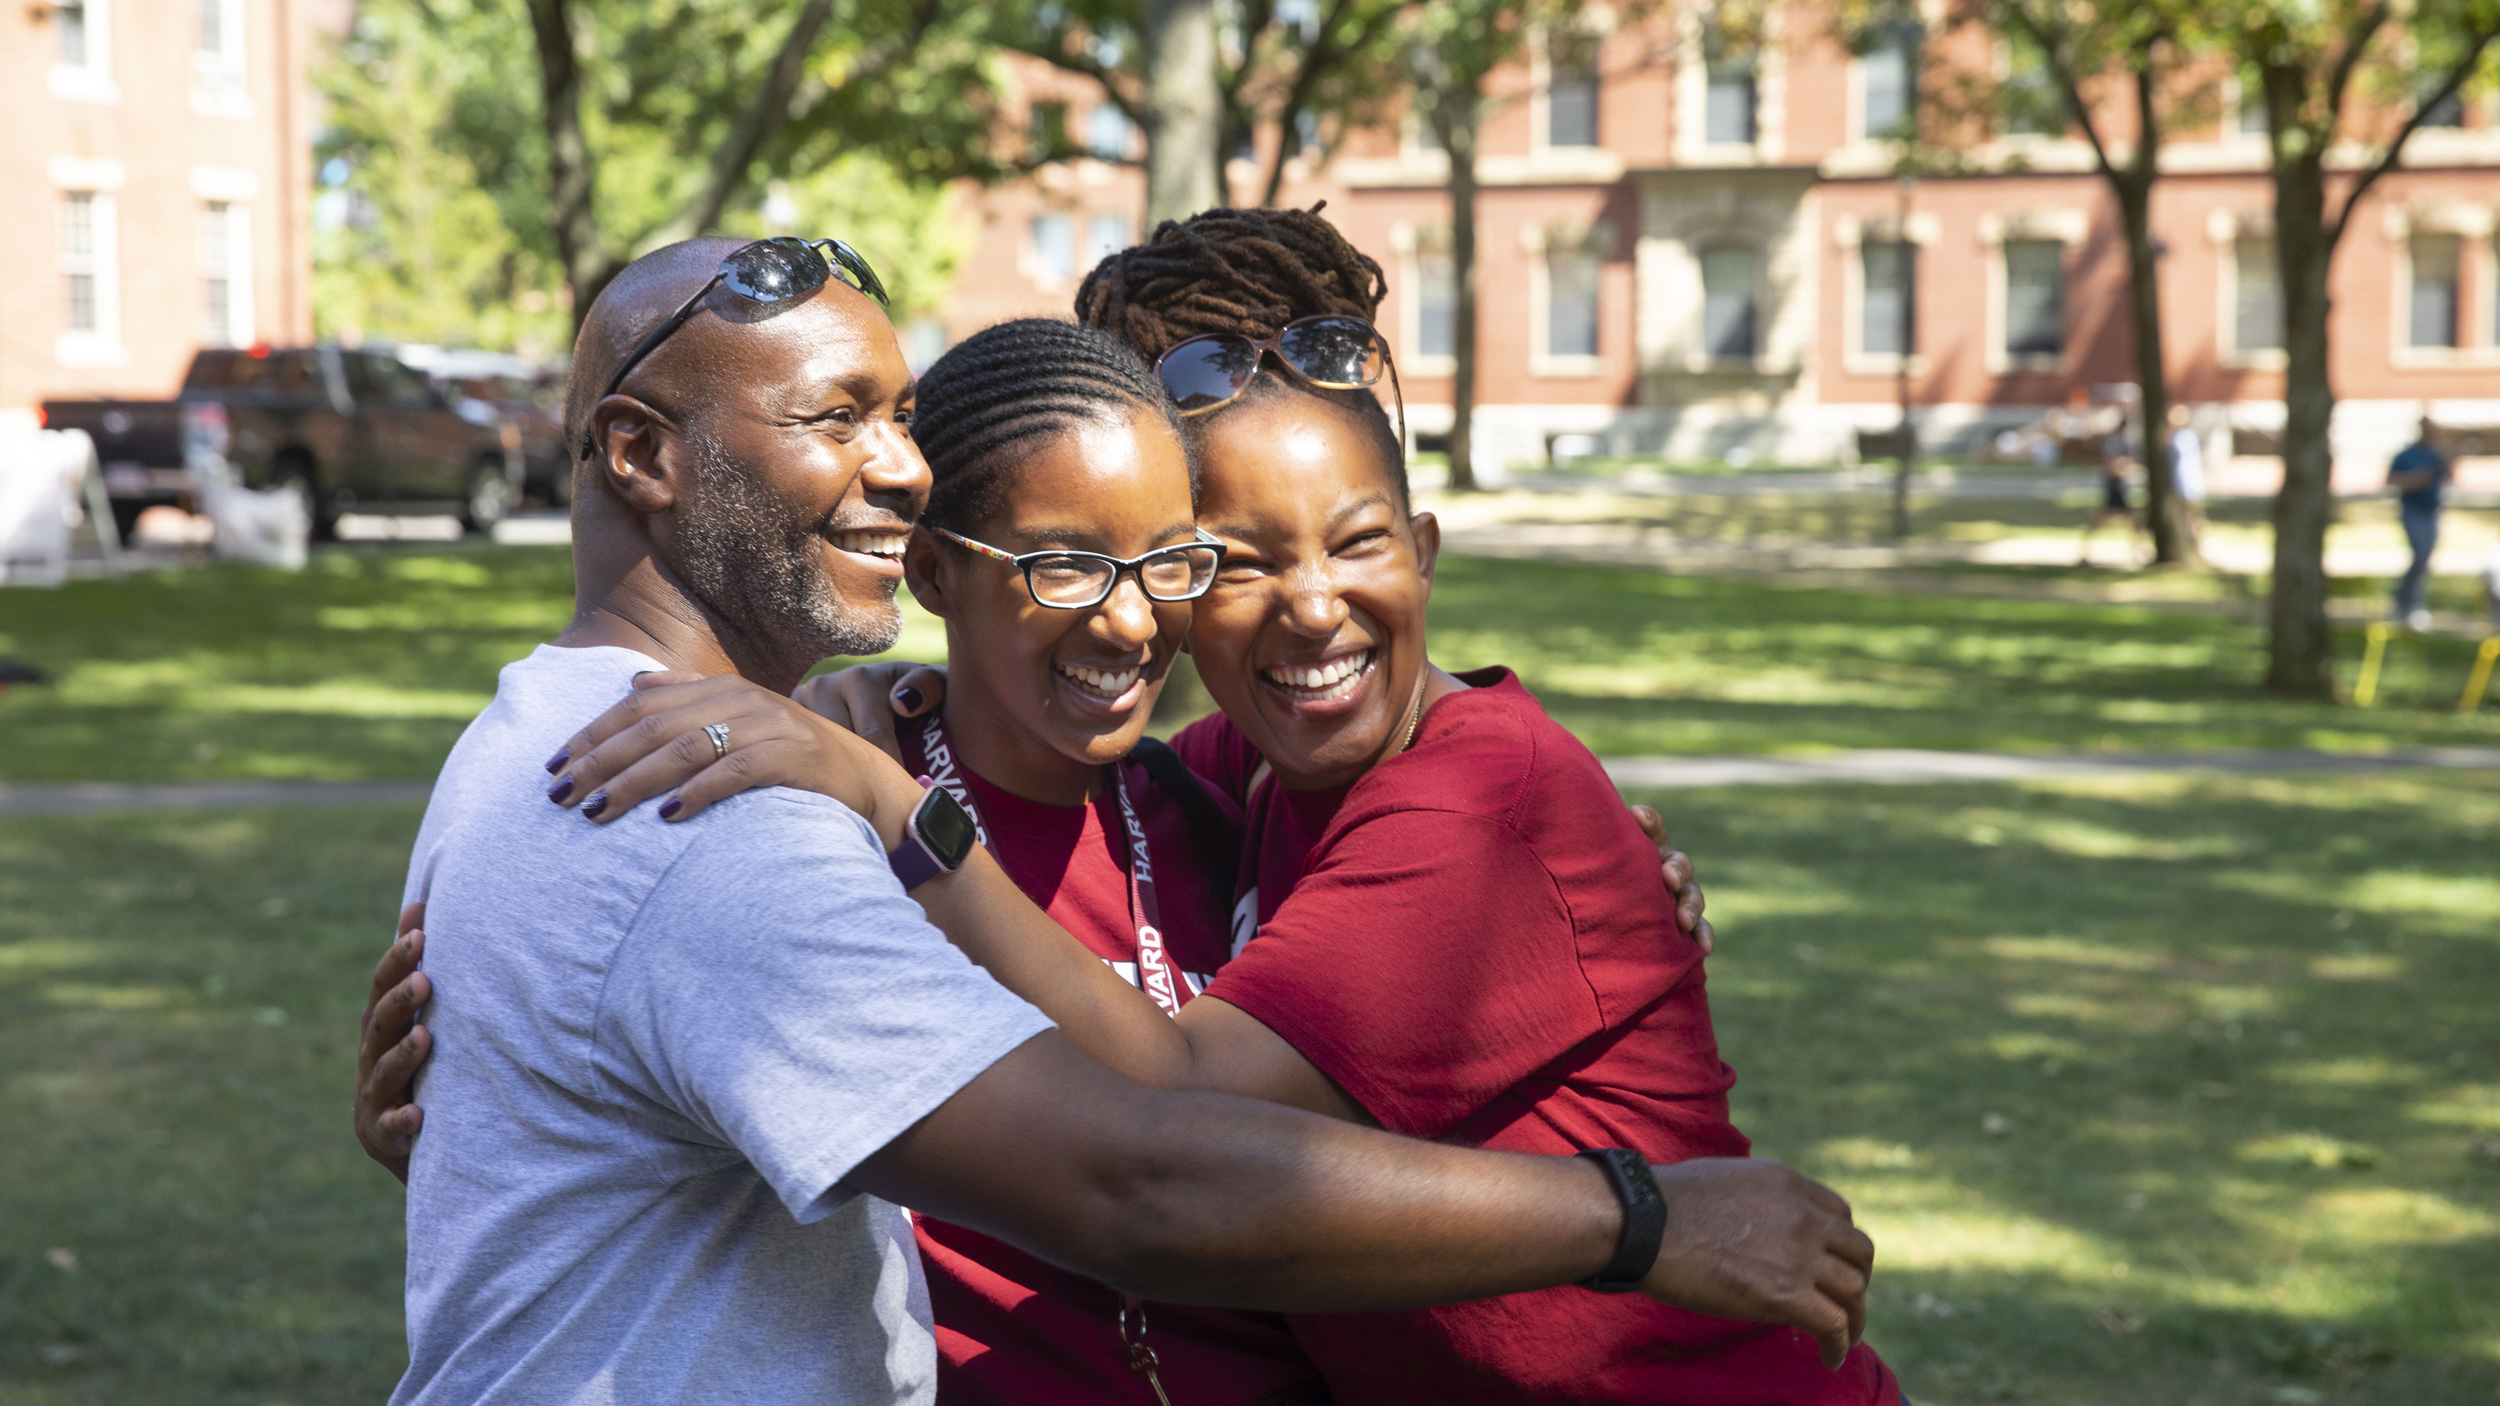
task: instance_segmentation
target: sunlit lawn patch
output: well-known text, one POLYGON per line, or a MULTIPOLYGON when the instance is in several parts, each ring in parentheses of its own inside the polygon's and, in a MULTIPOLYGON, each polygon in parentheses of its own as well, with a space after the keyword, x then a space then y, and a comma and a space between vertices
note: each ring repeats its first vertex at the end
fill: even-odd
POLYGON ((1711 984, 1725 1056, 1738 1068, 1737 1112, 1766 1154, 1796 1160, 1849 1193, 1884 1248, 1874 1336, 1921 1402, 2488 1402, 2500 1388, 2500 941, 2489 877, 2500 846, 2500 777, 2420 774, 2358 780, 2142 780, 2012 788, 1819 789, 1654 795, 1679 839, 1699 855, 1723 937, 1711 984), (1799 902, 1799 876, 1848 903, 1799 902))

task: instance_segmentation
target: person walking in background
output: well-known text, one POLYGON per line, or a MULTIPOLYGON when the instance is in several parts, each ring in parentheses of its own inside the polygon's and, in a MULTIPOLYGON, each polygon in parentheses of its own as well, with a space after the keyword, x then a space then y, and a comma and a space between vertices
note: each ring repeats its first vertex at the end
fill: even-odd
POLYGON ((2391 463, 2387 485, 2399 493, 2399 519, 2411 551, 2412 561, 2396 587, 2390 617, 2416 631, 2428 629, 2427 592, 2431 559, 2436 545, 2445 484, 2450 472, 2449 460, 2435 445, 2436 426, 2426 413, 2415 441, 2399 452, 2391 463))
POLYGON ((2207 494, 2202 440, 2193 427, 2190 409, 2183 403, 2173 403, 2168 410, 2173 477, 2173 491, 2182 507, 2181 521, 2188 535, 2190 547, 2200 554, 2206 526, 2204 503, 2207 494))
POLYGON ((2133 549, 2145 535, 2146 525, 2133 506, 2130 495, 2130 483, 2136 463, 2123 417, 2118 426, 2104 437, 2102 443, 2102 501, 2084 530, 2079 550, 2078 566, 2093 566, 2090 554, 2092 539, 2104 525, 2114 518, 2129 524, 2130 567, 2141 561, 2141 553, 2133 549))

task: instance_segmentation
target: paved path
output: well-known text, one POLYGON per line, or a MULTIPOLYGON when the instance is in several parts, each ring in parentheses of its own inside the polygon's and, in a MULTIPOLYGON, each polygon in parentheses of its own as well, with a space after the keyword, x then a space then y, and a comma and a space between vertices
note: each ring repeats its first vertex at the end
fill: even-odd
MULTIPOLYGON (((1605 759, 1609 773, 1620 787, 1649 789, 1818 784, 1917 784, 2006 781, 2115 774, 2209 771, 2237 773, 2357 773, 2416 768, 2500 770, 2500 747, 2410 748, 2377 755, 2274 751, 2123 755, 2098 754, 2034 755, 1898 750, 1859 750, 1807 758, 1752 756, 1666 756, 1605 759)), ((141 784, 93 783, 0 786, 0 816, 69 815, 176 809, 219 810, 278 806, 340 806, 418 804, 427 799, 431 783, 420 781, 342 782, 284 781, 141 784)))
POLYGON ((1813 757, 1637 757, 1604 759, 1609 775, 1622 787, 1677 789, 1704 787, 1843 783, 1900 784, 2007 781, 2100 775, 2206 771, 2238 773, 2359 773, 2411 768, 2500 769, 2500 747, 2405 748, 2376 756, 2305 751, 2245 751, 2180 754, 2059 754, 2038 755, 1870 749, 1813 757))

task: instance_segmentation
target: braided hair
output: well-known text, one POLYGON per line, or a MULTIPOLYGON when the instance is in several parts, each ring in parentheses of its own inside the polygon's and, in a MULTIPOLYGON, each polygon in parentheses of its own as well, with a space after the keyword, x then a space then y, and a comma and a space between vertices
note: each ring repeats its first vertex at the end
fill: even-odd
MULTIPOLYGON (((1031 318, 1004 322, 980 331, 946 352, 918 381, 913 434, 932 473, 932 491, 921 521, 964 533, 1003 509, 1013 469, 1028 456, 1021 448, 1065 434, 1084 423, 1149 416, 1182 438, 1177 412, 1155 377, 1134 351, 1105 333, 1058 320, 1031 318)), ((1197 497, 1198 479, 1194 456, 1190 468, 1192 500, 1197 497)))
MULTIPOLYGON (((1325 201, 1307 210, 1215 209, 1159 226, 1149 241, 1109 255, 1090 272, 1075 297, 1077 318, 1083 325, 1114 333, 1150 363, 1181 342, 1216 332, 1265 340, 1299 318, 1331 314, 1373 321, 1387 288, 1381 265, 1357 249, 1321 214, 1325 201)), ((1237 404, 1266 398, 1288 387, 1337 402, 1354 413, 1377 438, 1402 503, 1407 497, 1404 450, 1377 398, 1367 391, 1326 391, 1272 370, 1254 377, 1237 404)))

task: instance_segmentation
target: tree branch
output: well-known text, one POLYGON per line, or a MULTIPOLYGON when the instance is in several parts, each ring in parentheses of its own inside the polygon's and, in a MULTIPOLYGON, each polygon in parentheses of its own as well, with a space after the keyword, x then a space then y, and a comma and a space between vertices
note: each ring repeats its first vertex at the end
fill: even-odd
POLYGON ((730 199, 746 184, 751 167, 764 144, 787 122, 791 101, 817 38, 832 15, 833 0, 807 0, 781 45, 763 85, 716 148, 702 188, 676 215, 650 232, 643 244, 654 248, 712 230, 730 199))
POLYGON ((2485 30, 2472 36, 2473 44, 2433 95, 2416 101, 2413 111, 2390 142, 2382 156, 2355 182, 2326 231, 2326 246, 2331 250, 2337 247, 2354 212, 2372 187, 2399 164, 2407 141, 2421 128, 2431 111, 2461 90, 2480 63, 2482 56, 2500 37, 2500 30, 2485 30))

